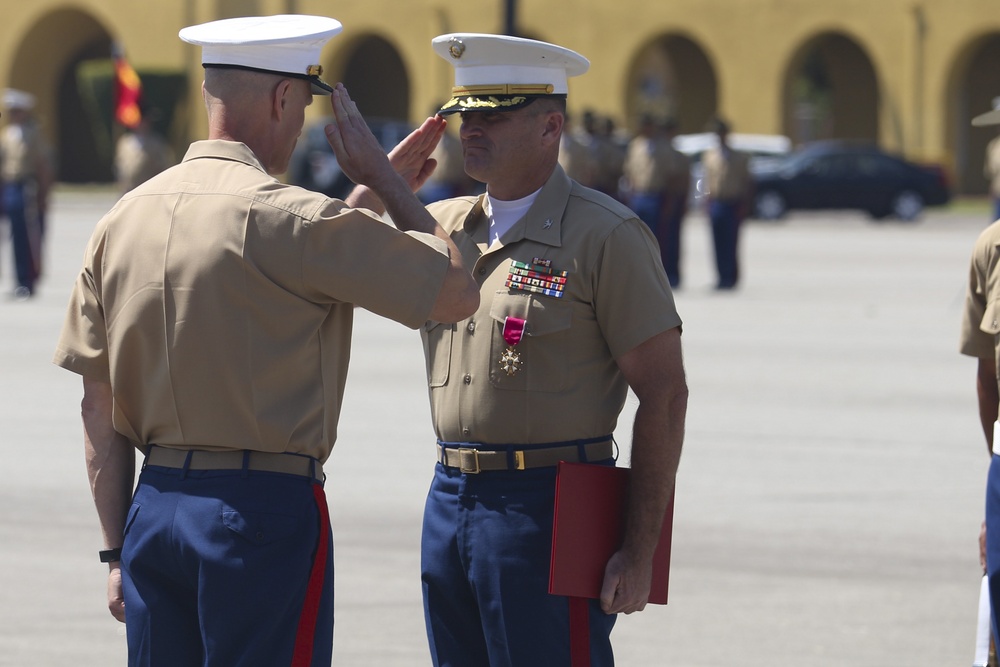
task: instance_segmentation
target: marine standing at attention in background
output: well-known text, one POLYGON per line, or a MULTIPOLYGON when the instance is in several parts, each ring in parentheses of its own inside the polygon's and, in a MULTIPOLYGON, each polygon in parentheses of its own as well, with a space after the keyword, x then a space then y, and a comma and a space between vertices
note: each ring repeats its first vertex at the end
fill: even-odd
POLYGON ((13 296, 20 301, 27 300, 35 294, 37 281, 42 277, 43 246, 48 199, 54 176, 50 157, 39 128, 31 115, 36 101, 30 93, 8 88, 3 92, 3 103, 8 116, 6 125, 0 133, 0 179, 3 185, 3 210, 10 221, 15 270, 16 287, 13 296))

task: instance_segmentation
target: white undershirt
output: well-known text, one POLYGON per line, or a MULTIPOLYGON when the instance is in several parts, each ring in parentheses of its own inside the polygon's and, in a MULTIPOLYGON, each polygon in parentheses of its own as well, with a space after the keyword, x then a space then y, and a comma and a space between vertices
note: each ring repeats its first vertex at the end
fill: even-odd
POLYGON ((495 199, 487 193, 485 200, 484 210, 489 220, 490 225, 489 240, 491 247, 523 217, 531 207, 541 190, 540 189, 521 199, 509 201, 495 199))

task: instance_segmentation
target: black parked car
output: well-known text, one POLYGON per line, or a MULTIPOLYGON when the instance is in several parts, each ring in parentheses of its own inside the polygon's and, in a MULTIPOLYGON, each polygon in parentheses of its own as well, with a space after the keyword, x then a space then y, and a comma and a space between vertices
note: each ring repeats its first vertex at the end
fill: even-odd
POLYGON ((941 168, 921 166, 888 154, 874 147, 834 142, 823 142, 801 149, 766 169, 755 172, 756 191, 754 215, 762 219, 778 219, 791 209, 861 209, 878 219, 893 215, 902 220, 914 220, 920 216, 925 206, 945 205, 951 197, 945 173, 941 168))
MULTIPOLYGON (((353 189, 354 185, 341 170, 325 136, 324 127, 332 121, 328 118, 324 118, 307 126, 299 139, 290 161, 288 179, 290 183, 331 196, 342 200, 353 189)), ((376 118, 367 120, 370 129, 387 153, 414 129, 411 125, 403 121, 376 118)))

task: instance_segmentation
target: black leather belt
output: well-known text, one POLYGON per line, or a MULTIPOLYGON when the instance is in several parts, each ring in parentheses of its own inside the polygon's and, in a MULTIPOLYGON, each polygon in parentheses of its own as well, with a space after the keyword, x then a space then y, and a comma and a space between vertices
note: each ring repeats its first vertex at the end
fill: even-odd
POLYGON ((145 465, 194 470, 250 470, 282 473, 312 478, 322 482, 324 478, 322 464, 311 457, 293 454, 252 451, 213 451, 178 449, 152 445, 145 460, 145 465))
POLYGON ((445 466, 460 469, 462 473, 475 474, 486 471, 507 471, 556 466, 560 461, 572 462, 605 460, 613 457, 614 449, 613 441, 609 438, 601 441, 577 445, 573 444, 557 446, 506 450, 495 450, 437 445, 437 460, 445 466))

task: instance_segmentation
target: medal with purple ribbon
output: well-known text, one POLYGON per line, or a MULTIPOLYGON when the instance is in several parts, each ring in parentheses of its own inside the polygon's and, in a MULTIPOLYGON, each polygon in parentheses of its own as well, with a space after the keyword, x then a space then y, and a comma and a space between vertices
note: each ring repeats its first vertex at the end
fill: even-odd
POLYGON ((520 353, 516 348, 523 335, 525 324, 525 319, 507 316, 504 321, 502 336, 509 345, 502 354, 499 361, 500 366, 508 376, 512 376, 522 367, 523 363, 520 353))

